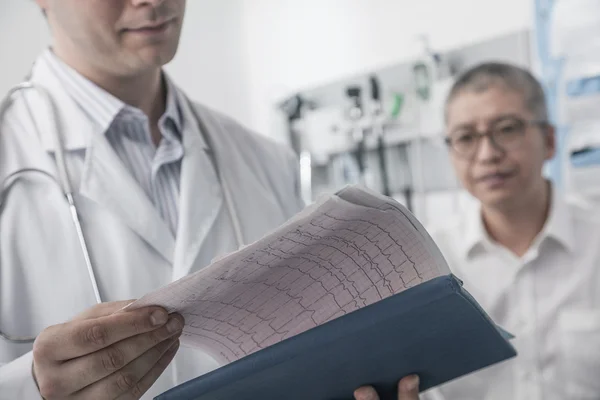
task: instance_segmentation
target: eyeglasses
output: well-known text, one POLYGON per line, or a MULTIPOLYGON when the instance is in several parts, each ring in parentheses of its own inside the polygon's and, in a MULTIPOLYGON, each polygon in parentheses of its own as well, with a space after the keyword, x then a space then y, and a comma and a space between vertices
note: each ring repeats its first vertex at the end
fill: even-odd
POLYGON ((497 122, 490 127, 487 132, 480 133, 471 128, 462 127, 451 132, 445 139, 447 145, 459 156, 467 158, 473 158, 476 154, 484 137, 488 137, 491 143, 497 148, 503 151, 507 151, 518 147, 522 140, 529 126, 544 126, 548 123, 544 121, 528 121, 512 117, 497 122))

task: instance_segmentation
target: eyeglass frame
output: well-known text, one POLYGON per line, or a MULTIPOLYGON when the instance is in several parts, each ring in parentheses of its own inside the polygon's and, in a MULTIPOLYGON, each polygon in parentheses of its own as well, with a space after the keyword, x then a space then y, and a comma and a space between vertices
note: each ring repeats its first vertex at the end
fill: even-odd
MULTIPOLYGON (((462 153, 456 149, 451 133, 444 138, 444 141, 450 150, 460 157, 470 159, 475 157, 481 145, 483 137, 487 137, 492 145, 496 148, 504 152, 508 150, 505 145, 500 145, 494 137, 494 128, 493 126, 484 132, 474 132, 477 141, 476 146, 472 149, 472 154, 462 153)), ((522 130, 517 137, 521 139, 525 136, 528 127, 534 126, 545 127, 550 127, 550 122, 543 120, 533 120, 523 119, 512 115, 510 116, 505 116, 493 124, 498 124, 509 118, 522 124, 522 130)))

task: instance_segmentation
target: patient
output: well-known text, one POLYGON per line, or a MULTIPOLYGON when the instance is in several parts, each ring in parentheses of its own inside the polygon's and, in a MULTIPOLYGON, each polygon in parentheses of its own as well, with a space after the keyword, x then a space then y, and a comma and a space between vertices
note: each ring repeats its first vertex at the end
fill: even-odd
MULTIPOLYGON (((422 395, 426 400, 555 400, 600 399, 600 224, 592 209, 562 195, 560 190, 542 176, 544 162, 555 156, 556 146, 555 129, 549 124, 545 97, 541 85, 528 71, 508 64, 486 63, 475 67, 463 74, 455 83, 446 102, 446 139, 454 169, 464 188, 478 200, 478 206, 465 212, 443 228, 431 230, 433 238, 440 247, 452 270, 495 322, 517 336, 512 342, 519 357, 443 385, 422 395)), ((377 400, 377 394, 368 387, 355 394, 357 400, 377 400)), ((419 399, 415 391, 399 393, 400 400, 419 399)))
POLYGON ((513 344, 519 354, 517 358, 448 384, 435 391, 435 398, 491 400, 520 399, 600 399, 600 222, 592 217, 593 210, 584 208, 579 201, 568 199, 542 175, 543 163, 556 155, 555 129, 549 124, 544 92, 539 82, 526 70, 508 64, 486 63, 465 72, 453 86, 446 103, 446 138, 455 172, 462 184, 479 202, 479 207, 467 210, 453 224, 431 232, 454 273, 464 281, 466 289, 474 296, 495 322, 516 335, 513 344))

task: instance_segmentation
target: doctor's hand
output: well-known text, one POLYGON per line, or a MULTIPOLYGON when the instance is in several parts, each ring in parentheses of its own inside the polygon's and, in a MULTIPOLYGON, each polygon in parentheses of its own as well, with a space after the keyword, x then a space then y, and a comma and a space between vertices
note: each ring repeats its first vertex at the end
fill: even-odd
MULTIPOLYGON (((418 376, 408 376, 401 380, 398 385, 398 400, 419 400, 419 380, 418 376)), ((379 397, 376 391, 371 387, 363 387, 356 390, 354 394, 356 400, 379 400, 379 397)))
POLYGON ((164 309, 157 307, 151 307, 130 311, 117 312, 132 301, 99 304, 69 322, 47 328, 38 337, 33 346, 33 374, 42 396, 45 400, 88 399, 124 400, 139 399, 154 383, 170 363, 178 350, 179 340, 184 324, 183 318, 179 315, 168 315, 164 309))

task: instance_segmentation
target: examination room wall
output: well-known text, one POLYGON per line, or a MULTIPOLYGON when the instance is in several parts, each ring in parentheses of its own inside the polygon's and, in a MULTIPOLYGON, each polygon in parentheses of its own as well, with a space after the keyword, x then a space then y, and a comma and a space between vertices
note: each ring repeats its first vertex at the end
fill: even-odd
POLYGON ((279 139, 272 105, 278 98, 334 80, 412 59, 418 55, 420 50, 417 35, 427 34, 435 49, 441 51, 466 45, 531 27, 533 23, 533 2, 522 0, 453 0, 242 0, 245 38, 246 64, 249 76, 252 127, 262 132, 269 132, 279 139))

